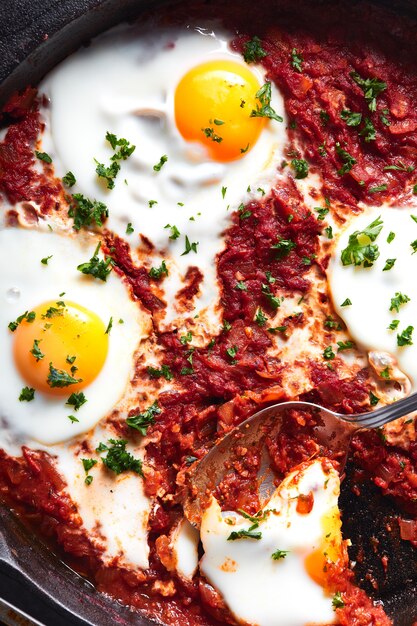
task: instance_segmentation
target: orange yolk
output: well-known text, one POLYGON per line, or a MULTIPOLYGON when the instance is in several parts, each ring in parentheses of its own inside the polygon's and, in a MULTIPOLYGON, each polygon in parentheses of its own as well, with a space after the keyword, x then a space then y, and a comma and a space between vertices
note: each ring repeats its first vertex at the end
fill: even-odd
POLYGON ((308 555, 305 560, 306 571, 313 580, 324 588, 328 587, 328 578, 327 567, 328 563, 335 563, 344 557, 344 553, 342 547, 341 524, 339 508, 336 506, 323 516, 322 521, 324 536, 323 542, 319 548, 308 555))
POLYGON ((251 149, 256 142, 265 123, 265 118, 250 117, 251 112, 256 109, 259 102, 255 96, 260 87, 258 80, 248 68, 236 62, 227 60, 217 60, 198 65, 185 74, 177 86, 175 94, 175 116, 177 128, 186 141, 203 143, 213 160, 223 162, 234 160, 242 157, 251 149))
POLYGON ((38 391, 60 396, 84 389, 95 379, 103 367, 108 351, 108 335, 103 321, 93 312, 77 304, 70 302, 63 302, 50 301, 40 305, 33 310, 36 316, 33 322, 23 320, 14 333, 14 357, 18 370, 27 383, 38 391), (50 362, 54 368, 63 371, 70 376, 81 381, 64 387, 53 387, 47 382, 50 371, 50 362), (38 349, 43 356, 36 350, 36 339, 38 349))

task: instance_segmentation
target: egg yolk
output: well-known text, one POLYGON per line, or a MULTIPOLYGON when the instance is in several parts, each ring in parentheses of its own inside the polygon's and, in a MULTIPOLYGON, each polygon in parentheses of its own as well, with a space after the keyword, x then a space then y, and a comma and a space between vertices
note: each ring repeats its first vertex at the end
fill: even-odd
POLYGON ((14 356, 16 365, 20 373, 27 383, 38 391, 58 396, 69 395, 86 387, 95 379, 103 367, 108 351, 108 335, 103 321, 93 312, 73 302, 51 301, 42 304, 34 309, 35 318, 31 323, 24 319, 14 332, 14 356), (58 385, 54 385, 54 381, 51 377, 50 365, 60 372, 58 385), (65 384, 72 380, 78 381, 65 384))
POLYGON ((340 512, 336 505, 322 518, 322 525, 324 533, 324 538, 321 546, 316 550, 307 555, 305 562, 306 571, 313 580, 324 588, 328 588, 328 581, 327 564, 330 562, 335 563, 343 557, 340 512))
POLYGON ((185 74, 177 86, 175 94, 175 117, 178 130, 187 141, 200 143, 205 146, 211 158, 216 161, 225 162, 241 158, 254 146, 265 123, 265 117, 250 117, 251 112, 260 104, 255 95, 260 88, 259 82, 250 69, 236 62, 227 60, 217 60, 198 65, 185 74))

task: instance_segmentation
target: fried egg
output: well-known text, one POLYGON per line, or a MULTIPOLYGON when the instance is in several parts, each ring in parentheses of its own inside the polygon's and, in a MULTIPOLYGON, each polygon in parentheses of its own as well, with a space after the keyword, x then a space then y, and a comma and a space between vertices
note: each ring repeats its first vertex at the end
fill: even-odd
POLYGON ((97 247, 98 241, 95 236, 75 237, 18 228, 10 228, 0 231, 0 262, 3 269, 0 279, 0 348, 7 364, 3 369, 0 381, 0 415, 5 427, 3 431, 12 433, 17 443, 40 442, 44 444, 53 444, 86 432, 113 409, 122 396, 132 374, 134 353, 141 340, 149 333, 150 323, 148 317, 132 300, 128 290, 113 270, 105 281, 83 273, 77 267, 88 262, 95 255, 98 262, 104 260, 97 247))
POLYGON ((308 624, 328 624, 336 622, 332 604, 332 595, 327 590, 326 562, 344 562, 340 515, 338 505, 340 482, 337 472, 324 461, 316 460, 301 466, 288 475, 274 493, 271 499, 255 518, 250 519, 234 511, 222 512, 218 503, 213 497, 202 518, 201 539, 205 554, 200 562, 200 570, 213 586, 218 590, 237 621, 262 626, 304 626, 308 624), (254 525, 254 519, 260 522, 254 525))
MULTIPOLYGON (((215 269, 215 256, 224 248, 222 233, 230 222, 230 213, 252 198, 260 198, 271 189, 278 164, 282 162, 286 128, 283 98, 272 84, 270 103, 280 121, 251 114, 260 109, 267 96, 265 71, 259 66, 246 64, 240 55, 230 50, 229 43, 233 35, 213 27, 164 29, 154 24, 150 30, 149 24, 141 28, 118 28, 96 39, 91 45, 68 58, 49 75, 40 87, 50 100, 49 108, 44 110, 46 128, 42 146, 52 157, 57 171, 61 176, 71 169, 77 180, 74 190, 106 203, 109 210, 107 226, 135 246, 139 246, 139 235, 144 235, 167 262, 169 274, 162 283, 168 305, 165 324, 178 320, 181 313, 175 301, 188 267, 196 266, 201 269, 204 279, 199 292, 188 308, 195 314, 209 312, 217 318, 219 291, 215 269), (108 190, 106 180, 97 176, 96 169, 98 163, 110 165, 114 152, 106 137, 107 131, 136 147, 129 157, 119 162, 121 169, 114 181, 114 188, 108 190)), ((145 262, 151 264, 154 259, 146 247, 145 262)))
POLYGON ((379 208, 373 208, 353 219, 339 237, 329 269, 328 278, 334 306, 338 314, 345 322, 353 339, 370 355, 370 359, 385 382, 400 376, 397 367, 411 379, 413 386, 417 385, 417 344, 413 343, 416 337, 417 301, 413 279, 417 266, 415 251, 417 244, 417 224, 413 209, 384 207, 383 211, 379 208), (353 264, 343 265, 342 253, 349 248, 349 240, 363 251, 367 245, 375 246, 376 258, 369 267, 353 264), (368 227, 377 220, 378 233, 373 241, 366 234, 368 227))

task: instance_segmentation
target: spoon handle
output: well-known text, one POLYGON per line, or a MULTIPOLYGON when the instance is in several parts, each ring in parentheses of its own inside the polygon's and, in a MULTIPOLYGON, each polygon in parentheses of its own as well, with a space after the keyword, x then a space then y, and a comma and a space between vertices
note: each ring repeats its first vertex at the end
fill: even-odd
POLYGON ((341 415, 343 420, 362 427, 371 428, 377 428, 417 410, 417 393, 413 393, 405 398, 401 399, 379 409, 369 412, 357 415, 341 415))

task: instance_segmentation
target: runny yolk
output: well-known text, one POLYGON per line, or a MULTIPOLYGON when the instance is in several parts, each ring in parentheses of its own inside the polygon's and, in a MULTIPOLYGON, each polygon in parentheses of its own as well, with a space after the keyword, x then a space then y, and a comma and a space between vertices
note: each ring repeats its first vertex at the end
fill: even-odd
POLYGON ((327 570, 327 563, 335 563, 344 557, 344 553, 342 547, 341 524, 339 508, 335 506, 326 514, 322 517, 322 524, 324 536, 321 546, 306 556, 305 563, 306 571, 315 582, 325 588, 329 587, 328 580, 329 576, 327 570))
POLYGON ((177 86, 175 94, 175 117, 178 130, 187 141, 202 143, 213 160, 223 162, 234 160, 243 157, 255 144, 265 123, 265 118, 250 116, 252 111, 257 109, 259 102, 255 95, 261 87, 256 77, 250 69, 236 62, 228 60, 217 60, 204 63, 195 67, 186 73, 177 86))
POLYGON ((24 319, 14 332, 14 356, 16 365, 20 373, 27 383, 38 391, 58 396, 67 395, 85 388, 95 379, 103 367, 108 351, 108 335, 103 321, 93 312, 73 302, 51 301, 40 305, 33 310, 36 316, 32 323, 24 319), (81 381, 61 387, 52 385, 47 381, 50 374, 50 364, 56 369, 64 372, 73 379, 81 379, 81 381))

